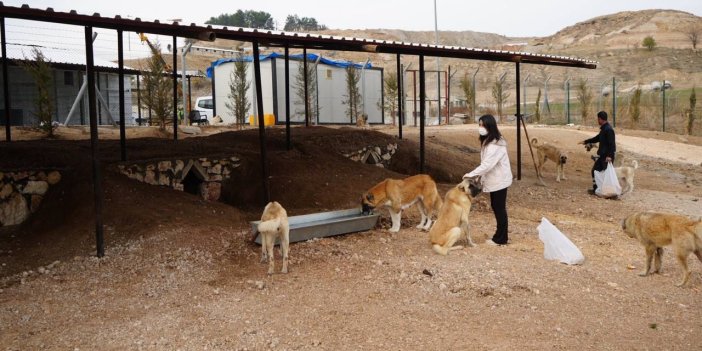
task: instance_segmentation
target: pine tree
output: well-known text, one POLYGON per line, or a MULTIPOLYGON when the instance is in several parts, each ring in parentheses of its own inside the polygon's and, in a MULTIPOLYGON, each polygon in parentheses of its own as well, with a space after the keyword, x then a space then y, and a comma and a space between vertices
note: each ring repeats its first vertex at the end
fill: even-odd
POLYGON ((390 113, 392 120, 392 124, 395 125, 396 121, 396 114, 398 103, 398 83, 397 74, 394 72, 388 72, 388 73, 384 80, 384 94, 385 96, 383 109, 390 113))
POLYGON ((696 97, 695 87, 693 87, 689 98, 690 106, 687 116, 687 126, 686 131, 688 135, 692 134, 693 124, 695 120, 696 97))
POLYGON ((234 63, 234 71, 233 69, 230 76, 229 91, 228 97, 229 101, 224 104, 233 113, 237 125, 241 127, 246 123, 246 116, 251 106, 247 93, 250 87, 250 83, 247 78, 248 63, 242 59, 244 58, 240 54, 238 58, 234 63))
POLYGON ((495 80, 492 89, 492 96, 495 100, 497 107, 497 114, 501 119, 502 115, 503 106, 505 102, 510 95, 510 92, 505 91, 504 86, 504 78, 500 78, 495 80))
POLYGON ((460 80, 460 87, 465 97, 468 108, 468 116, 475 116, 475 106, 473 106, 473 103, 475 95, 475 91, 473 90, 473 86, 472 82, 468 79, 467 75, 463 75, 465 76, 460 80))
POLYGON ((534 113, 535 121, 538 123, 542 122, 541 121, 540 104, 541 94, 541 89, 539 88, 535 103, 535 111, 534 113))
POLYGON ((640 109, 641 98, 642 94, 642 90, 637 86, 633 93, 630 103, 629 108, 629 112, 631 119, 632 123, 631 128, 635 127, 639 121, 641 112, 640 109))
POLYGON ((36 109, 35 114, 39 121, 39 128, 46 132, 48 137, 53 137, 53 132, 54 128, 52 124, 54 105, 54 99, 52 98, 53 84, 50 63, 38 48, 32 47, 32 58, 26 58, 20 64, 34 79, 37 88, 36 109))
MULTIPOLYGON (((305 121, 308 123, 313 119, 317 117, 315 109, 313 107, 314 98, 317 90, 317 86, 315 76, 316 67, 314 63, 307 61, 307 74, 305 75, 304 63, 300 60, 298 68, 298 72, 295 78, 294 87, 297 99, 295 103, 304 105, 307 104, 307 109, 309 112, 309 116, 304 117, 310 119, 305 121), (307 79, 307 86, 308 98, 305 103, 305 76, 307 79)), ((296 115, 305 116, 305 110, 303 106, 303 109, 295 111, 296 115)))
POLYGON ((160 44, 157 42, 150 47, 152 54, 147 64, 147 69, 143 76, 144 89, 147 93, 141 99, 142 104, 146 109, 150 109, 159 126, 159 130, 165 130, 166 124, 173 123, 169 117, 173 110, 172 81, 167 75, 167 66, 160 52, 160 44))
POLYGON ((593 99, 593 95, 590 89, 587 85, 587 79, 580 78, 577 82, 576 88, 577 90, 577 98, 581 105, 581 117, 584 122, 589 115, 590 111, 590 107, 593 99))

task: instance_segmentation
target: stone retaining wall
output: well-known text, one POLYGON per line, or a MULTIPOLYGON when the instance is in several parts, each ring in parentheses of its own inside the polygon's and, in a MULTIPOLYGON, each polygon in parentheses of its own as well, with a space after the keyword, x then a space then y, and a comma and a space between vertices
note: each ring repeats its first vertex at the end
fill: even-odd
POLYGON ((344 156, 355 162, 370 164, 374 164, 379 167, 384 168, 388 167, 390 164, 392 156, 395 154, 399 144, 393 143, 386 146, 377 146, 371 145, 355 152, 344 154, 344 156))
POLYGON ((235 168, 240 167, 240 160, 237 156, 228 158, 171 159, 171 160, 150 161, 139 163, 119 164, 118 167, 120 172, 132 179, 152 185, 166 186, 181 191, 187 191, 199 195, 204 199, 210 201, 218 201, 221 194, 221 181, 229 178, 235 168), (188 182, 197 183, 189 185, 188 182), (191 174, 190 178, 186 177, 191 174))
POLYGON ((20 224, 26 220, 30 214, 35 212, 38 208, 50 186, 57 184, 61 179, 61 174, 57 171, 17 171, 13 172, 0 172, 0 226, 8 226, 20 224))

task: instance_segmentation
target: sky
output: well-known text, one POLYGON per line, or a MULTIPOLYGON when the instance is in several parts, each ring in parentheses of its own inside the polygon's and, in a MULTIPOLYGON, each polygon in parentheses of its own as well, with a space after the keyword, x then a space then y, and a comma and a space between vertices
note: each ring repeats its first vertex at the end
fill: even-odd
MULTIPOLYGON (((54 11, 67 12, 74 9, 80 14, 90 15, 97 13, 104 17, 119 15, 125 18, 140 18, 145 21, 171 22, 176 19, 182 24, 203 24, 210 18, 225 13, 234 13, 239 9, 269 12, 281 30, 288 15, 314 18, 331 29, 397 29, 411 31, 434 31, 434 3, 439 31, 470 31, 494 33, 511 37, 538 37, 551 35, 568 26, 596 17, 623 11, 664 8, 679 10, 702 16, 702 0, 599 0, 581 1, 545 0, 517 1, 513 0, 481 1, 462 0, 384 1, 357 0, 350 2, 326 2, 306 0, 279 0, 195 1, 95 0, 4 0, 5 6, 20 6, 28 2, 32 8, 44 9, 51 7, 54 11)), ((6 19, 7 41, 10 47, 22 52, 25 57, 30 57, 33 45, 76 53, 84 52, 84 33, 81 27, 12 19, 6 19)), ((115 30, 94 29, 99 34, 93 46, 96 57, 110 61, 116 61, 116 48, 117 35, 115 30)), ((125 60, 150 56, 149 48, 140 41, 136 33, 125 32, 125 60)), ((171 38, 148 34, 151 41, 161 43, 164 53, 171 38)), ((177 46, 183 46, 182 39, 177 46)))
POLYGON ((204 23, 211 17, 224 13, 234 13, 239 9, 269 12, 282 28, 288 15, 295 14, 301 17, 314 17, 320 23, 334 29, 398 29, 416 31, 435 30, 434 6, 436 2, 436 14, 439 31, 471 31, 495 33, 503 35, 525 37, 550 35, 567 26, 599 16, 625 11, 662 8, 679 10, 702 16, 702 0, 600 0, 578 1, 548 0, 496 0, 489 1, 453 0, 418 1, 394 0, 384 1, 378 0, 332 1, 328 2, 305 0, 278 0, 252 1, 248 0, 226 1, 169 1, 121 0, 117 1, 93 0, 53 0, 15 1, 3 1, 6 6, 18 6, 28 2, 32 8, 52 7, 57 11, 68 11, 73 9, 83 14, 99 13, 103 16, 117 15, 139 17, 143 20, 154 20, 182 19, 184 23, 204 23))

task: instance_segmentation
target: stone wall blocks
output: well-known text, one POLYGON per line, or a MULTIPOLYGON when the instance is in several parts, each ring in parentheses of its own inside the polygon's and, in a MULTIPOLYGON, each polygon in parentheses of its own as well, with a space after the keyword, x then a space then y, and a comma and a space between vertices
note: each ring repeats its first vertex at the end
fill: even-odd
POLYGON ((25 187, 23 188, 22 193, 24 194, 39 195, 43 195, 47 192, 49 188, 49 184, 47 182, 43 181, 28 181, 25 187))

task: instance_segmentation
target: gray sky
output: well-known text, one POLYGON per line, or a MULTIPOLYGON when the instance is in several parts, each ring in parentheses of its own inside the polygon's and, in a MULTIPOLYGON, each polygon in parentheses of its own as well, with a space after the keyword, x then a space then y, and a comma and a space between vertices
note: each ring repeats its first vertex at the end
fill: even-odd
MULTIPOLYGON (((33 8, 53 7, 57 11, 67 11, 74 9, 83 14, 98 12, 103 16, 117 15, 139 17, 144 20, 181 18, 185 23, 203 23, 211 17, 224 13, 232 13, 239 9, 269 12, 282 28, 287 15, 296 14, 301 17, 315 17, 319 23, 335 29, 395 29, 425 31, 434 29, 434 1, 378 0, 333 1, 289 0, 190 1, 106 0, 50 0, 18 1, 12 0, 3 2, 9 6, 19 6, 24 3, 30 3, 33 8)), ((567 26, 595 17, 622 11, 663 8, 685 11, 702 17, 702 0, 599 0, 577 1, 549 0, 489 0, 485 1, 455 0, 436 0, 439 30, 456 31, 468 30, 495 33, 510 36, 545 36, 550 35, 567 26)))

